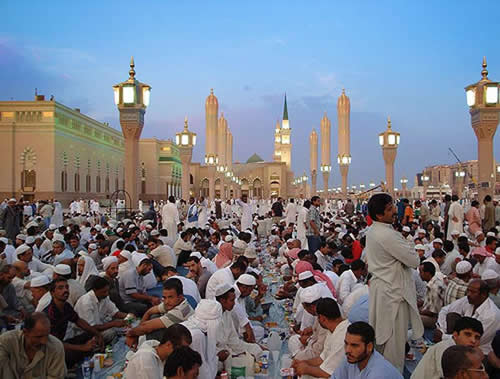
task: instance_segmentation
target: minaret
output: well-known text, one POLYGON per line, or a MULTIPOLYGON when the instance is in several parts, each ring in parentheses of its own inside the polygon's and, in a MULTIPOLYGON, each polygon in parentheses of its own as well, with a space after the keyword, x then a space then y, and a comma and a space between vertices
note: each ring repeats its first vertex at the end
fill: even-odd
POLYGON ((330 146, 331 134, 331 123, 327 116, 326 111, 321 121, 321 165, 320 169, 323 174, 323 186, 325 197, 326 199, 328 196, 328 189, 329 177, 331 170, 331 150, 330 146))
POLYGON ((217 138, 218 142, 217 143, 217 152, 219 163, 217 164, 221 167, 226 167, 226 147, 227 121, 224 117, 223 111, 218 121, 217 138))
POLYGON ((291 167, 291 147, 292 149, 291 140, 291 131, 289 123, 288 115, 286 94, 285 93, 284 106, 283 117, 281 131, 281 161, 286 163, 288 169, 291 167))
POLYGON ((337 107, 338 123, 338 158, 337 158, 342 178, 342 193, 347 197, 347 179, 349 167, 351 162, 350 147, 350 100, 345 94, 344 88, 341 95, 338 99, 337 107))
POLYGON ((207 97, 205 106, 206 112, 206 144, 205 163, 208 165, 217 165, 218 161, 217 152, 218 154, 217 145, 218 142, 217 137, 218 109, 218 101, 216 97, 213 92, 212 88, 210 95, 207 97))
POLYGON ((281 126, 279 120, 278 120, 276 124, 275 132, 274 149, 273 160, 279 162, 281 161, 281 126))
POLYGON ((315 195, 317 190, 317 179, 318 157, 318 136, 314 128, 311 133, 309 138, 310 142, 310 170, 312 187, 311 188, 311 195, 315 195))

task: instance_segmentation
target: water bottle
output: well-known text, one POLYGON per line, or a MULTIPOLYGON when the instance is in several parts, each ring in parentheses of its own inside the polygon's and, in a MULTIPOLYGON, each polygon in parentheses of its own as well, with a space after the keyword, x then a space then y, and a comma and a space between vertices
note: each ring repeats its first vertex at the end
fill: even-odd
POLYGON ((91 379, 91 371, 90 362, 88 357, 86 357, 82 365, 82 374, 84 379, 91 379))

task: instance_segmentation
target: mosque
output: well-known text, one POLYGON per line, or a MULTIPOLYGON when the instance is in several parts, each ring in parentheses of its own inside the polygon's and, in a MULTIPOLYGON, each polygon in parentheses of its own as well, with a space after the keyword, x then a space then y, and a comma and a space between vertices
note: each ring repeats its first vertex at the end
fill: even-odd
MULTIPOLYGON (((2 162, 0 166, 0 194, 1 198, 20 197, 30 201, 56 198, 66 206, 74 199, 99 199, 103 205, 115 191, 125 189, 125 143, 123 133, 106 123, 102 123, 56 101, 53 96, 49 101, 42 95, 36 94, 34 101, 0 101, 0 146, 2 162)), ((276 125, 274 136, 274 153, 271 161, 265 161, 257 154, 252 155, 245 163, 233 163, 233 137, 224 115, 219 113, 217 98, 212 91, 205 101, 206 119, 205 163, 191 162, 189 166, 189 193, 193 196, 226 199, 244 194, 256 199, 274 196, 288 197, 294 195, 293 176, 291 169, 291 132, 285 96, 283 120, 276 125)), ((144 201, 165 199, 170 195, 187 198, 181 192, 182 165, 178 145, 170 139, 143 138, 139 140, 138 197, 144 201)))

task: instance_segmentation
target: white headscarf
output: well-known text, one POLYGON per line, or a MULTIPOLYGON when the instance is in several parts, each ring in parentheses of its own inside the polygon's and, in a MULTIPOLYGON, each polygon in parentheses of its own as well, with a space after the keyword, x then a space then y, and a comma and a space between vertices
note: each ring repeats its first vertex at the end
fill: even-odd
POLYGON ((219 302, 214 300, 202 299, 198 304, 193 315, 189 317, 186 321, 181 323, 189 329, 199 329, 207 335, 207 357, 212 357, 216 355, 216 345, 218 340, 219 328, 221 327, 222 317, 222 307, 219 302))
POLYGON ((79 258, 78 262, 79 262, 84 259, 85 263, 83 272, 81 276, 77 273, 76 280, 84 286, 89 276, 94 275, 98 276, 99 274, 94 262, 94 260, 89 256, 83 256, 79 258))
POLYGON ((103 269, 106 270, 107 270, 109 266, 113 263, 118 263, 118 258, 114 256, 108 256, 102 259, 103 269))

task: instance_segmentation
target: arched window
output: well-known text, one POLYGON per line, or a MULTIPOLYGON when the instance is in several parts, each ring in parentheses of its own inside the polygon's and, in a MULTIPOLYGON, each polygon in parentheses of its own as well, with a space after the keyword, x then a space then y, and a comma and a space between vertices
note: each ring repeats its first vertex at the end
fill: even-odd
POLYGON ((91 178, 90 174, 87 174, 86 177, 86 192, 92 192, 91 189, 91 178))
POLYGON ((80 176, 79 172, 76 172, 74 175, 74 188, 75 192, 80 192, 80 176))
POLYGON ((253 197, 256 198, 261 198, 262 196, 262 184, 260 180, 258 178, 253 181, 253 197))
POLYGON ((99 174, 96 177, 96 192, 99 193, 101 192, 101 178, 99 174))
POLYGON ((31 192, 35 190, 36 184, 36 162, 37 158, 35 152, 31 147, 26 147, 20 157, 20 161, 22 169, 21 174, 21 187, 23 191, 31 192))
POLYGON ((201 196, 205 197, 203 198, 208 198, 209 196, 209 180, 206 178, 202 180, 201 187, 201 196))

